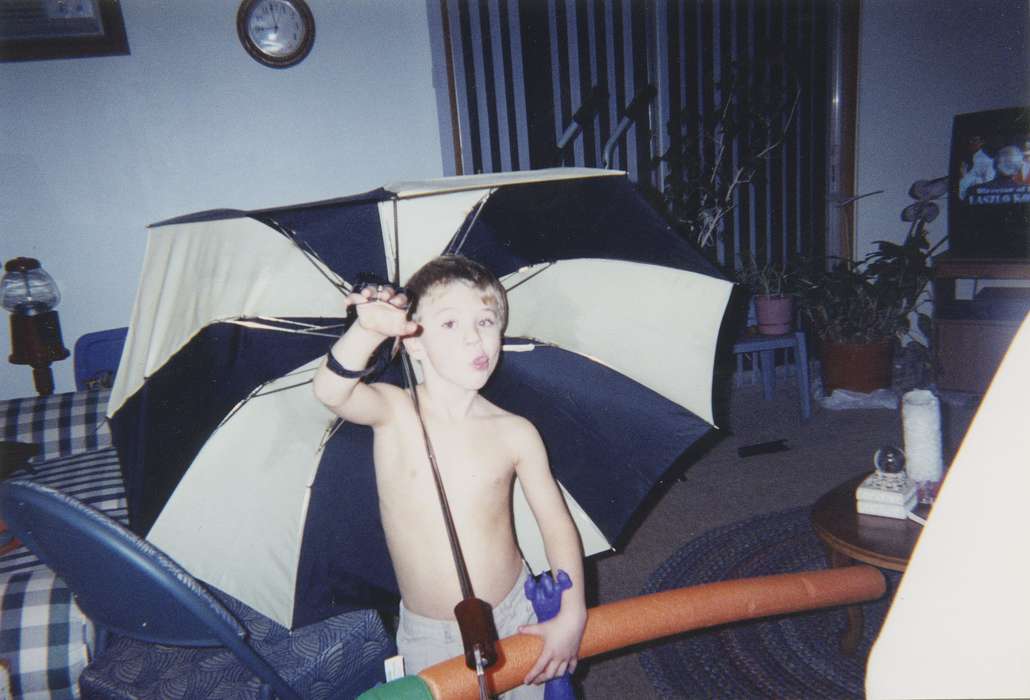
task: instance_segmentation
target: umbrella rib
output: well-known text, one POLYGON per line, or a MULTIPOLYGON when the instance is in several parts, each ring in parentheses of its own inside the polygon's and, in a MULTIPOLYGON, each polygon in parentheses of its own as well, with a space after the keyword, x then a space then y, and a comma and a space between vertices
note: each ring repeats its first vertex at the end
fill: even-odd
POLYGON ((273 395, 280 392, 289 390, 312 383, 313 379, 308 379, 303 381, 269 390, 264 392, 260 391, 266 384, 260 385, 257 390, 245 399, 246 402, 254 398, 261 398, 273 395))
POLYGON ((236 404, 223 418, 214 429, 212 433, 216 432, 236 414, 261 388, 265 384, 261 384, 256 387, 245 397, 236 404))
POLYGON ((293 242, 304 255, 326 280, 330 282, 337 290, 346 295, 352 291, 352 286, 344 280, 336 281, 325 272, 328 267, 306 241, 299 239, 294 231, 270 216, 262 215, 259 219, 273 228, 293 242))
POLYGON ((303 322, 299 320, 290 318, 263 316, 255 316, 254 318, 281 323, 285 325, 292 325, 304 328, 308 328, 314 330, 327 330, 341 328, 348 324, 343 323, 324 325, 303 322))
POLYGON ((458 254, 463 246, 468 236, 478 219, 485 206, 486 202, 496 189, 491 189, 486 192, 477 203, 475 212, 471 221, 458 232, 452 238, 445 249, 445 253, 450 254, 458 254), (456 239, 460 236, 460 241, 456 239))
POLYGON ((254 398, 270 396, 276 393, 299 387, 312 382, 311 378, 294 384, 273 389, 262 393, 262 389, 267 386, 268 382, 261 383, 256 387, 245 397, 241 400, 228 412, 214 429, 212 434, 222 427, 226 423, 247 403, 254 398))
MULTIPOLYGON (((297 324, 300 328, 284 328, 264 323, 260 323, 243 319, 229 319, 225 322, 236 325, 240 325, 247 328, 287 333, 300 334, 335 338, 339 338, 339 333, 326 333, 320 331, 327 331, 342 328, 347 324, 334 324, 326 326, 318 326, 307 324, 297 324)), ((288 325, 290 322, 284 319, 276 319, 268 317, 258 317, 268 320, 273 320, 288 325)))
MULTIPOLYGON (((531 274, 525 277, 515 284, 505 289, 506 292, 510 292, 518 287, 534 278, 538 275, 543 273, 556 263, 553 261, 549 261, 542 267, 531 274)), ((511 277, 509 275, 505 277, 511 277)))
POLYGON ((324 449, 326 445, 333 437, 343 425, 344 421, 340 418, 337 418, 331 426, 327 427, 326 431, 324 431, 323 438, 318 449, 320 451, 324 449))
POLYGON ((395 286, 400 287, 400 271, 399 248, 399 198, 395 196, 392 200, 392 204, 394 223, 394 235, 392 256, 394 264, 393 278, 395 286))

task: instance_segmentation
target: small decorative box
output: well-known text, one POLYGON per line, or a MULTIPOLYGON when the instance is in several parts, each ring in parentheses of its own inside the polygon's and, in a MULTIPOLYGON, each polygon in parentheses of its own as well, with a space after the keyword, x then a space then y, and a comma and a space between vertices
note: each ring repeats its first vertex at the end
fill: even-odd
POLYGON ((901 519, 906 519, 918 502, 916 484, 903 472, 896 474, 887 474, 877 471, 866 478, 856 490, 857 509, 858 513, 901 519))

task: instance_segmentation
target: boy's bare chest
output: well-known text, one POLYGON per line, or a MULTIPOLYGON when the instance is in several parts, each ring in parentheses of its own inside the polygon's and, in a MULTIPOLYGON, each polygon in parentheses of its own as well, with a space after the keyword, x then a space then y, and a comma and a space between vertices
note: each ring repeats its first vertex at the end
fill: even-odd
MULTIPOLYGON (((494 423, 490 421, 477 421, 461 424, 432 423, 427 421, 426 429, 436 462, 448 492, 477 491, 500 488, 506 490, 514 471, 514 456, 500 437, 494 423)), ((400 429, 377 440, 377 468, 382 476, 399 481, 397 485, 406 488, 427 486, 432 488, 432 474, 421 427, 415 421, 406 429, 400 429)))

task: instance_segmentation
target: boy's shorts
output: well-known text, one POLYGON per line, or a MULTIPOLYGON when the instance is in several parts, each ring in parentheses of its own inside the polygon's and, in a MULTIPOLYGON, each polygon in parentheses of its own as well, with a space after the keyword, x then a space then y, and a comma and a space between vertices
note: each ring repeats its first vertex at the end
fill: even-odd
MULTIPOLYGON (((402 601, 400 607, 400 613, 396 640, 399 654, 403 656, 406 675, 416 675, 423 669, 464 653, 460 630, 455 620, 439 620, 419 615, 406 609, 402 601)), ((525 565, 513 588, 492 611, 499 638, 503 638, 516 634, 519 626, 536 623, 537 619, 531 603, 524 595, 524 583, 529 573, 525 565)), ((499 696, 503 700, 534 700, 543 698, 545 685, 541 684, 517 687, 499 696)))

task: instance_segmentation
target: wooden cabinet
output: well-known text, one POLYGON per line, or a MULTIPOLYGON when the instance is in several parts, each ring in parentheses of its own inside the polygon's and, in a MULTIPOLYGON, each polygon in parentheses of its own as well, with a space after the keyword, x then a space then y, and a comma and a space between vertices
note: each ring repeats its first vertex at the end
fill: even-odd
POLYGON ((1030 260, 1012 259, 982 259, 960 258, 945 254, 934 258, 934 349, 937 362, 936 384, 940 389, 984 393, 1030 305, 1030 289, 1023 287, 988 287, 970 299, 958 299, 956 293, 958 280, 1030 280, 1030 260))

